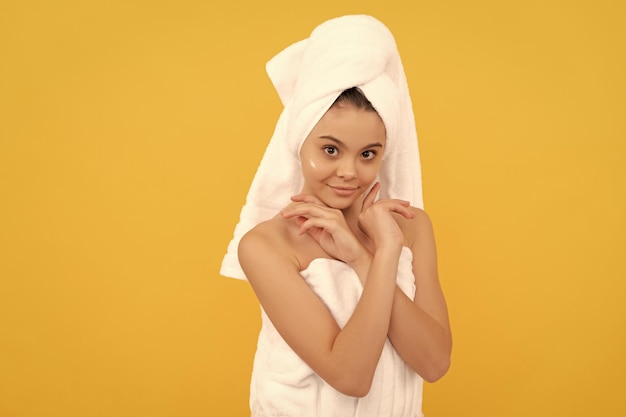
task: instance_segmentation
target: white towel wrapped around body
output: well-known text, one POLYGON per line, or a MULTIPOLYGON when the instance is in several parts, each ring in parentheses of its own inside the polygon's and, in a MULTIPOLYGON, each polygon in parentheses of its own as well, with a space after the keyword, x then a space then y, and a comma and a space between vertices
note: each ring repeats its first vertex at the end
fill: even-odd
MULTIPOLYGON (((423 380, 407 366, 387 339, 385 343, 377 366, 369 393, 360 399, 341 394, 320 378, 289 346, 282 338, 266 314, 262 312, 262 327, 257 345, 251 382, 250 405, 252 417, 347 417, 421 417, 423 380)), ((351 316, 362 294, 362 286, 356 273, 345 263, 329 258, 316 258, 301 275, 332 313, 339 326, 343 328, 351 316)), ((415 283, 412 268, 412 251, 404 246, 399 260, 397 285, 409 298, 414 299, 415 283)))
MULTIPOLYGON (((378 179, 381 184, 380 197, 408 200, 413 206, 423 208, 420 165, 413 112, 406 79, 395 41, 390 31, 377 19, 364 15, 351 15, 329 20, 315 28, 309 37, 286 48, 267 63, 267 70, 284 106, 272 137, 254 178, 221 268, 221 274, 233 278, 246 279, 236 256, 240 238, 258 224, 273 217, 290 202, 290 197, 301 192, 303 180, 299 154, 300 147, 311 130, 342 92, 357 86, 374 106, 385 126, 387 139, 378 179)), ((311 370, 286 343, 263 311, 262 321, 251 384, 251 410, 254 417, 276 416, 295 417, 365 417, 376 416, 421 417, 422 379, 404 363, 388 340, 383 349, 369 394, 363 398, 348 397, 336 391, 311 370)), ((312 261, 301 276, 326 305, 341 327, 347 322, 360 298, 362 289, 357 275, 349 266, 337 260, 322 258, 312 261)), ((415 290, 411 250, 404 247, 399 262, 397 282, 401 289, 413 300, 415 290)))
POLYGON ((363 92, 381 117, 386 129, 387 141, 379 175, 381 186, 380 198, 402 198, 417 207, 423 208, 420 164, 413 111, 406 78, 393 35, 380 21, 368 15, 349 15, 326 21, 313 30, 309 38, 292 44, 269 61, 266 68, 284 106, 272 137, 254 177, 237 225, 221 266, 221 274, 231 278, 246 279, 238 261, 237 250, 240 238, 256 225, 274 216, 290 202, 290 197, 300 192, 303 183, 299 154, 300 147, 311 130, 341 93, 348 88, 357 87, 363 92))

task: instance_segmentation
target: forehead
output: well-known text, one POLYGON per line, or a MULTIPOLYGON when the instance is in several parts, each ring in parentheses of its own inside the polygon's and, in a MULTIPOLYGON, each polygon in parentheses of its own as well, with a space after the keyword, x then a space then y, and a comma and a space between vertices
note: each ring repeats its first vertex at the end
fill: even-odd
POLYGON ((385 127, 379 115, 375 112, 354 107, 350 105, 343 105, 339 106, 332 106, 318 122, 307 139, 312 137, 329 136, 335 137, 347 145, 357 146, 366 146, 373 143, 379 143, 384 146, 386 142, 386 132, 385 127))

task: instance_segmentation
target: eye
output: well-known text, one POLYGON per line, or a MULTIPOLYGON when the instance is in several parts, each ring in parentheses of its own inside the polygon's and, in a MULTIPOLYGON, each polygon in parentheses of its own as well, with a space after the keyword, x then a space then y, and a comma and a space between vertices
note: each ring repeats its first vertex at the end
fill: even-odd
POLYGON ((332 156, 336 155, 338 151, 336 147, 335 146, 327 145, 328 146, 324 146, 323 150, 327 155, 332 156))
POLYGON ((373 159, 376 155, 377 154, 375 151, 371 150, 366 150, 361 153, 362 158, 369 160, 373 159))

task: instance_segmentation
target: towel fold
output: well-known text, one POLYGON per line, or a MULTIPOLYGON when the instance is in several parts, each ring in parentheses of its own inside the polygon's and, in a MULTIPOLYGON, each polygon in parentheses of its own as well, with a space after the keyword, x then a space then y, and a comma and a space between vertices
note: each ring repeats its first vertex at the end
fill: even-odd
POLYGON ((307 39, 294 43, 272 58, 266 65, 266 70, 284 106, 274 132, 254 177, 232 239, 222 262, 220 273, 227 277, 246 279, 236 255, 240 238, 256 225, 274 216, 290 202, 290 197, 300 192, 303 184, 299 155, 300 147, 311 130, 343 91, 352 87, 358 87, 372 104, 382 119, 386 129, 387 141, 379 174, 381 185, 380 198, 398 198, 407 200, 414 206, 423 208, 420 163, 412 104, 404 71, 394 38, 386 26, 373 17, 365 15, 350 15, 329 20, 316 27, 307 39))

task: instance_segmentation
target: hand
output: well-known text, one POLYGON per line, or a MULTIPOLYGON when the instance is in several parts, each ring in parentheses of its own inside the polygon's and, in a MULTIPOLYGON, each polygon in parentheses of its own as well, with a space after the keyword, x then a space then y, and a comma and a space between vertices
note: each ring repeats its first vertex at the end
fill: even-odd
POLYGON ((291 198, 293 202, 280 212, 284 219, 294 219, 300 228, 300 234, 308 233, 327 254, 351 265, 369 254, 349 228, 341 211, 327 206, 317 198, 310 195, 301 194, 291 198))
POLYGON ((375 200, 381 184, 377 182, 372 188, 363 201, 362 209, 359 218, 359 226, 368 236, 374 243, 376 249, 390 245, 395 247, 402 246, 404 239, 403 233, 393 216, 392 213, 397 213, 408 219, 412 219, 416 215, 409 209, 410 203, 407 201, 396 199, 391 199, 375 200))

